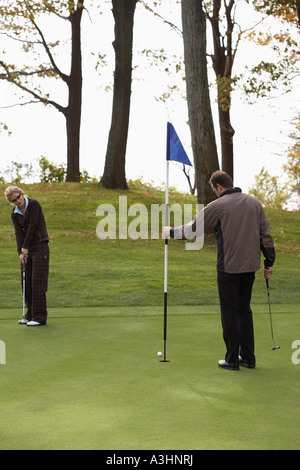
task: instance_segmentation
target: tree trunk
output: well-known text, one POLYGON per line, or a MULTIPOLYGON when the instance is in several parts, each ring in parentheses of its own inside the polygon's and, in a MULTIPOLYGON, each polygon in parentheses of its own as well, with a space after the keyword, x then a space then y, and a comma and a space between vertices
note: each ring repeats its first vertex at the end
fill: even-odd
POLYGON ((112 0, 113 9, 113 13, 115 21, 115 39, 113 44, 115 53, 114 92, 111 127, 109 134, 104 173, 100 183, 105 187, 112 189, 128 189, 125 173, 125 161, 129 121, 131 92, 132 68, 133 21, 137 0, 112 0))
POLYGON ((221 0, 213 0, 213 16, 209 18, 211 23, 213 33, 214 53, 212 57, 212 63, 214 71, 216 75, 218 95, 218 104, 219 122, 221 142, 222 158, 222 170, 227 172, 233 179, 234 175, 233 164, 233 137, 235 132, 231 124, 230 114, 231 102, 232 69, 234 58, 232 47, 232 34, 234 26, 231 16, 232 9, 235 2, 232 0, 225 6, 225 13, 227 26, 226 35, 226 46, 225 40, 221 35, 219 25, 220 21, 221 0))
POLYGON ((71 72, 67 81, 69 92, 69 99, 68 106, 65 111, 67 134, 67 173, 66 182, 80 182, 80 167, 79 163, 80 157, 80 132, 81 120, 82 98, 82 68, 81 45, 81 20, 83 9, 84 8, 78 7, 76 11, 72 14, 70 18, 72 34, 72 45, 71 72))
POLYGON ((197 199, 199 204, 207 204, 215 198, 213 193, 208 183, 210 177, 213 172, 219 169, 219 165, 215 137, 211 108, 209 92, 207 72, 206 47, 206 22, 202 6, 202 1, 196 0, 182 0, 182 17, 186 78, 188 109, 195 169, 196 177, 197 199))
POLYGON ((219 120, 221 139, 222 163, 222 170, 229 174, 233 180, 234 177, 233 154, 233 142, 234 130, 230 123, 230 109, 223 110, 219 103, 218 110, 219 108, 219 120))

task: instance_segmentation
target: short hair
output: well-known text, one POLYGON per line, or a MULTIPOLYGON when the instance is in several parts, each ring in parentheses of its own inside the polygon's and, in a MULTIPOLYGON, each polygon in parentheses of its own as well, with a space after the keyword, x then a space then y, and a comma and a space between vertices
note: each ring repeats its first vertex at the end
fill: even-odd
POLYGON ((224 171, 215 171, 211 176, 209 182, 211 184, 215 187, 216 187, 218 183, 221 186, 227 189, 232 188, 233 188, 233 181, 231 177, 224 171))
POLYGON ((24 195, 24 194, 23 190, 16 186, 9 186, 5 191, 5 196, 7 200, 10 204, 15 205, 11 202, 11 198, 12 194, 17 193, 24 195))

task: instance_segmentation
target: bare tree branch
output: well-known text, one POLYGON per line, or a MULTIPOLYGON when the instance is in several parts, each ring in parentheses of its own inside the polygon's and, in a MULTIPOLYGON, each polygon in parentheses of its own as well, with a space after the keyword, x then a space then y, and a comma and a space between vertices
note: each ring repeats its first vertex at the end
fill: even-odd
POLYGON ((22 103, 16 103, 12 105, 5 106, 1 106, 0 109, 8 109, 20 106, 25 106, 29 104, 40 104, 40 100, 36 101, 32 101, 34 100, 22 103))
POLYGON ((48 45, 46 41, 42 32, 34 20, 35 19, 31 19, 31 22, 38 32, 42 40, 42 43, 48 56, 52 66, 55 72, 61 77, 64 82, 68 83, 70 77, 62 72, 58 67, 55 62, 48 45))
MULTIPOLYGON (((13 75, 18 77, 21 76, 31 76, 36 75, 47 74, 52 73, 50 74, 55 74, 55 73, 51 67, 50 69, 42 68, 42 69, 29 72, 23 71, 15 71, 9 72, 7 67, 7 73, 5 74, 0 74, 0 79, 7 80, 9 79, 9 76, 13 75)), ((4 65, 5 64, 1 61, 0 60, 0 65, 2 65, 5 69, 4 65)))
POLYGON ((1 35, 4 35, 13 40, 16 41, 26 44, 41 44, 41 41, 34 41, 26 40, 15 37, 11 35, 6 32, 0 32, 1 35))
POLYGON ((5 64, 1 61, 0 60, 0 65, 5 69, 6 73, 6 75, 0 75, 0 79, 4 79, 9 82, 12 83, 20 89, 25 92, 28 93, 36 99, 45 104, 45 105, 49 104, 53 106, 59 111, 63 113, 65 116, 66 110, 66 108, 60 105, 54 101, 48 99, 29 89, 14 79, 14 72, 10 72, 5 64))
POLYGON ((174 31, 182 37, 182 32, 176 25, 171 22, 168 21, 156 12, 143 0, 139 0, 139 4, 140 3, 144 6, 146 10, 150 11, 154 16, 156 16, 161 19, 164 23, 169 25, 174 31))

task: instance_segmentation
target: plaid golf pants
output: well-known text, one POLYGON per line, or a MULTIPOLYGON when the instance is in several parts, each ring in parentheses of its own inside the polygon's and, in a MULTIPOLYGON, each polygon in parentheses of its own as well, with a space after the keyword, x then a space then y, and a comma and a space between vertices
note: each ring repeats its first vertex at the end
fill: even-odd
MULTIPOLYGON (((46 293, 48 285, 49 261, 49 248, 48 243, 39 243, 29 248, 28 258, 25 267, 26 271, 25 278, 25 300, 27 311, 25 317, 28 321, 33 320, 45 325, 47 321, 47 316, 46 293)), ((22 287, 23 285, 23 281, 22 262, 21 264, 21 271, 22 287)))

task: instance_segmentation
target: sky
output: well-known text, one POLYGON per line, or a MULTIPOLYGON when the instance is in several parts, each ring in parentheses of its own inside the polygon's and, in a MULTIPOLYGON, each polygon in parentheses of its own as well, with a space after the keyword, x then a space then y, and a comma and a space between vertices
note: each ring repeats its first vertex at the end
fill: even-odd
MULTIPOLYGON (((135 16, 134 39, 134 66, 140 64, 133 74, 130 120, 126 160, 126 179, 140 179, 164 188, 165 178, 166 130, 168 120, 172 122, 192 162, 192 156, 186 100, 179 94, 165 103, 156 99, 177 77, 169 76, 156 66, 152 65, 136 51, 165 49, 170 56, 183 54, 182 38, 159 19, 155 18, 138 4, 135 16)), ((231 120, 235 132, 234 141, 234 183, 246 192, 254 183, 254 177, 264 166, 274 177, 283 175, 282 165, 286 160, 287 149, 292 143, 289 135, 293 128, 291 121, 299 111, 300 86, 297 80, 291 93, 275 92, 267 99, 260 99, 254 104, 247 103, 238 91, 233 94, 231 120)), ((112 44, 114 36, 114 26, 110 2, 104 2, 102 16, 92 8, 83 18, 82 31, 84 67, 83 103, 81 137, 81 170, 87 170, 90 176, 100 177, 104 169, 106 149, 111 117, 114 60, 112 44), (98 52, 106 55, 107 67, 95 71, 95 63, 98 52), (110 92, 104 89, 110 84, 110 92)), ((12 135, 0 134, 1 150, 0 169, 4 170, 13 161, 33 164, 38 169, 37 159, 42 155, 55 164, 66 163, 66 144, 65 119, 56 109, 39 104, 2 108, 20 102, 12 86, 1 82, 0 87, 1 102, 0 121, 8 125, 12 135)), ((263 57, 269 52, 263 47, 260 51, 248 44, 240 44, 236 60, 235 73, 243 73, 244 66, 252 63, 259 53, 263 57)), ((170 185, 188 193, 188 184, 180 164, 172 163, 170 170, 170 185)), ((211 97, 217 143, 220 157, 220 144, 215 90, 211 87, 211 97)), ((65 105, 66 96, 64 87, 56 82, 50 88, 60 103, 65 105)), ((180 11, 169 13, 169 0, 165 4, 165 16, 181 28, 180 11)), ((58 58, 59 65, 68 73, 68 56, 66 47, 66 57, 63 51, 58 58)), ((247 6, 238 18, 248 25, 252 20, 247 6)), ((49 39, 56 36, 57 29, 47 21, 47 31, 49 39)), ((213 82, 213 74, 210 69, 209 76, 213 82)))

